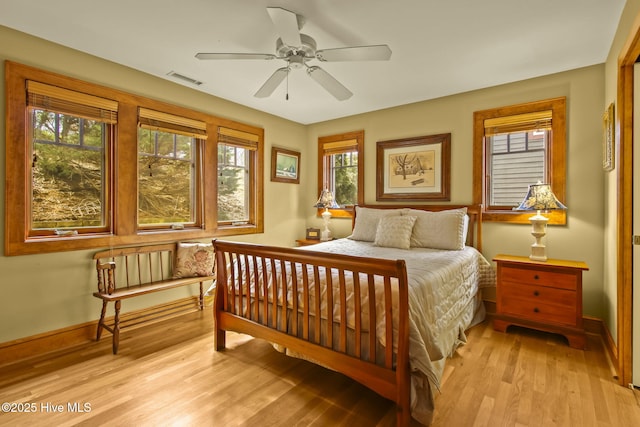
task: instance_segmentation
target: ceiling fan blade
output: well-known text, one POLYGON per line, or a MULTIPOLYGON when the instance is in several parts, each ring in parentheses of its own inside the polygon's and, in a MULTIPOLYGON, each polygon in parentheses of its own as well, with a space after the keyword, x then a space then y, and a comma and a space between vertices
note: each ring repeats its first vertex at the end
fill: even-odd
POLYGON ((284 67, 278 69, 269 77, 258 91, 254 95, 255 97, 262 98, 269 97, 273 92, 277 88, 287 75, 288 71, 288 67, 284 67))
POLYGON ((307 69, 308 74, 312 78, 337 99, 341 101, 348 99, 354 94, 323 69, 316 66, 312 66, 307 69))
POLYGON ((260 60, 269 60, 277 58, 272 54, 264 54, 242 53, 197 53, 195 57, 202 60, 235 60, 239 59, 260 60))
POLYGON ((368 61, 389 60, 391 56, 392 52, 388 45, 372 45, 368 46, 349 47, 319 50, 315 53, 318 60, 325 62, 330 61, 368 61))
POLYGON ((267 11, 272 21, 279 36, 284 44, 291 47, 298 47, 302 46, 299 29, 297 16, 295 13, 279 7, 267 7, 267 11))

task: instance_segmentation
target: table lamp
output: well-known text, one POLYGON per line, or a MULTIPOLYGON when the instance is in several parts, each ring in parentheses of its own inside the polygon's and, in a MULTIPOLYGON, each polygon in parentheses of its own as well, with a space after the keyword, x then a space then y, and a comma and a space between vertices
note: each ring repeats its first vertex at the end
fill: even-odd
POLYGON ((527 194, 522 202, 515 210, 522 211, 536 211, 537 213, 529 218, 532 225, 532 230, 531 234, 534 236, 535 240, 531 247, 531 253, 529 259, 539 261, 546 261, 547 259, 545 246, 541 240, 545 236, 548 219, 540 213, 543 211, 562 209, 568 208, 560 202, 553 193, 549 184, 545 184, 538 182, 537 184, 529 185, 529 189, 527 194))
POLYGON ((318 200, 314 206, 314 207, 319 208, 324 208, 324 211, 321 215, 323 219, 323 223, 324 225, 320 235, 320 240, 325 241, 331 240, 331 232, 329 228, 329 224, 331 216, 330 208, 333 209, 341 207, 335 202, 333 194, 330 190, 324 189, 321 193, 318 200))

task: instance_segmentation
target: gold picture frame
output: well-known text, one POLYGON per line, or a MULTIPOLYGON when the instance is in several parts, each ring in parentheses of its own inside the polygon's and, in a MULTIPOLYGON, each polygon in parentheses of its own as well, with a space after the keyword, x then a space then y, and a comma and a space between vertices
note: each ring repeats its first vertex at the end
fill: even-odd
POLYGON ((272 147, 271 156, 271 181, 276 182, 294 183, 299 184, 300 180, 300 152, 276 147, 272 147))
POLYGON ((451 133, 441 134, 377 142, 376 187, 377 192, 376 201, 416 201, 431 200, 446 201, 450 200, 450 155, 451 133))
POLYGON ((614 103, 611 103, 606 110, 603 116, 603 169, 606 171, 612 171, 615 167, 615 110, 614 103))

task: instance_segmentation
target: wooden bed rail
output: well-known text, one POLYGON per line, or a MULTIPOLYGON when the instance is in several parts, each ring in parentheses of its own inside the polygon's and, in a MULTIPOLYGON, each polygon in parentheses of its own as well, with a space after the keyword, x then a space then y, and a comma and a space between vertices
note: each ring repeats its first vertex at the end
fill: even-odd
POLYGON ((217 283, 214 307, 214 341, 217 352, 225 348, 225 331, 245 333, 277 344, 296 354, 305 356, 320 364, 349 376, 397 404, 399 425, 408 425, 410 418, 409 313, 407 275, 404 260, 375 259, 289 248, 275 247, 213 240, 217 270, 217 283))

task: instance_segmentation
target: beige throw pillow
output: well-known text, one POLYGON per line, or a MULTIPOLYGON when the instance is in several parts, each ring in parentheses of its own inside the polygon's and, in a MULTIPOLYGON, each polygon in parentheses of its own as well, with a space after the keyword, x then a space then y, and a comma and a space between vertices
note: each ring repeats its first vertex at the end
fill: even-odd
POLYGON ((411 240, 412 230, 416 221, 416 216, 388 216, 380 219, 376 231, 374 245, 378 246, 405 249, 409 249, 411 240))
POLYGON ((214 252, 212 243, 178 243, 173 278, 198 277, 209 276, 213 275, 214 263, 214 252))

